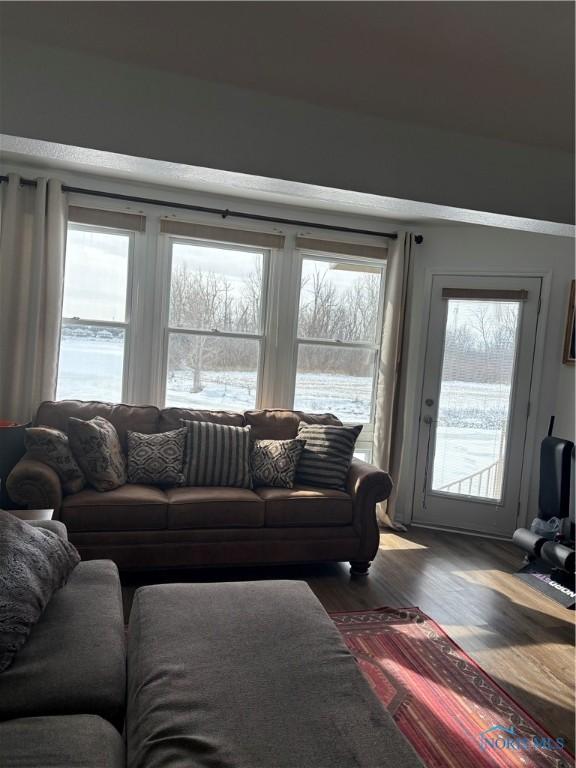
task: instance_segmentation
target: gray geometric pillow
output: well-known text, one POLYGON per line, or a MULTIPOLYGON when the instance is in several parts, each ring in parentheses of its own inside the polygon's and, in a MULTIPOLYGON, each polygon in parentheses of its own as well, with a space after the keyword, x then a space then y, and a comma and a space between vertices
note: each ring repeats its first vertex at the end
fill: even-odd
POLYGON ((89 483, 97 490, 103 492, 115 489, 126 483, 126 464, 116 429, 107 419, 98 416, 88 421, 70 417, 68 423, 69 441, 74 457, 83 471, 89 483))
POLYGON ((86 483, 84 475, 72 454, 67 435, 56 429, 45 427, 26 428, 25 439, 25 446, 27 450, 27 457, 41 462, 51 467, 59 476, 64 494, 73 494, 82 490, 86 483))
POLYGON ((296 469, 305 445, 305 440, 299 439, 290 440, 256 440, 253 444, 250 459, 253 486, 259 486, 293 488, 296 469))
POLYGON ((153 434, 145 434, 127 431, 128 454, 128 482, 165 486, 183 485, 184 481, 183 468, 187 431, 187 427, 163 433, 153 434))
POLYGON ((353 455, 355 443, 362 429, 361 425, 351 427, 300 423, 298 429, 298 437, 304 439, 306 443, 297 469, 296 480, 300 484, 345 490, 347 477, 353 455))

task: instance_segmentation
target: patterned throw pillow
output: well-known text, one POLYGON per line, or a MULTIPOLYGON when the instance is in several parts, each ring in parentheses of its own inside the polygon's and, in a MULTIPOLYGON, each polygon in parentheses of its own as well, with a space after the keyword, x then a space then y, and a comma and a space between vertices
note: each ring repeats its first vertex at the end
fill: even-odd
POLYGON ((69 441, 74 457, 83 471, 89 483, 97 490, 102 492, 111 490, 126 484, 126 464, 116 429, 107 419, 98 416, 88 421, 69 417, 69 441))
POLYGON ((253 486, 260 486, 293 488, 296 469, 306 442, 300 439, 292 439, 290 440, 256 440, 252 447, 250 462, 253 486))
POLYGON ((129 483, 139 483, 166 486, 182 485, 184 481, 183 468, 187 431, 186 427, 175 430, 156 434, 145 434, 127 431, 128 459, 128 467, 127 474, 129 483))
POLYGON ((25 438, 25 446, 27 450, 27 457, 41 462, 51 467, 57 474, 61 482, 64 494, 72 494, 81 491, 85 485, 85 477, 71 451, 68 438, 66 434, 56 429, 45 427, 34 427, 26 429, 25 438))
POLYGON ((237 427, 206 422, 190 421, 182 421, 188 429, 184 470, 187 486, 220 486, 248 488, 252 487, 250 471, 250 427, 237 427))
POLYGON ((355 443, 362 429, 362 425, 351 427, 300 423, 298 429, 298 437, 307 440, 297 469, 296 480, 300 484, 338 489, 346 489, 346 480, 353 455, 355 443))

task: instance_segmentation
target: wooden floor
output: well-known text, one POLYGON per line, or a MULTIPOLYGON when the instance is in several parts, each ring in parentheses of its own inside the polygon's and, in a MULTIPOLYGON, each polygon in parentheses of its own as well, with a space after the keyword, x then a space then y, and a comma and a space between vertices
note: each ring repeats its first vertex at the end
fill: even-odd
POLYGON ((345 564, 273 568, 227 569, 123 575, 125 607, 127 616, 135 588, 144 584, 174 581, 209 581, 281 578, 306 580, 328 611, 350 610, 383 606, 417 606, 442 626, 444 630, 537 720, 555 737, 563 736, 574 751, 574 614, 533 590, 511 574, 521 565, 521 553, 508 543, 462 535, 413 528, 406 534, 382 533, 379 553, 367 578, 351 579, 345 564))

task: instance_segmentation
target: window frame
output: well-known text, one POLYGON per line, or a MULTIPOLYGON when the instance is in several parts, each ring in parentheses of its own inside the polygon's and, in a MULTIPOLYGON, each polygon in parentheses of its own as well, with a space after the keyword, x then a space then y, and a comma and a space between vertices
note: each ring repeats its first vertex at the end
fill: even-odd
MULTIPOLYGON (((296 389, 296 378, 298 367, 298 353, 301 345, 328 346, 335 348, 369 350, 374 352, 374 358, 370 405, 370 416, 368 421, 363 424, 363 428, 356 444, 357 449, 366 453, 371 461, 373 442, 376 405, 376 399, 383 330, 384 302, 386 283, 387 259, 380 259, 331 253, 309 249, 296 249, 298 260, 298 270, 296 298, 294 309, 295 315, 294 319, 293 364, 293 374, 292 379, 293 385, 292 408, 294 404, 296 389), (381 270, 378 298, 378 309, 374 342, 359 341, 355 342, 346 342, 330 339, 317 339, 298 336, 298 330, 302 289, 302 269, 305 260, 356 265, 372 266, 381 270)), ((358 421, 345 421, 345 425, 356 425, 358 421)))
MULTIPOLYGON (((124 342, 121 391, 121 402, 129 400, 132 358, 132 321, 134 314, 134 285, 135 237, 136 233, 132 230, 105 226, 84 224, 72 221, 67 221, 66 234, 66 253, 68 249, 68 235, 71 230, 90 232, 103 232, 107 234, 119 235, 128 237, 128 253, 125 307, 124 321, 114 321, 85 319, 78 316, 66 317, 62 306, 59 346, 60 351, 64 326, 85 326, 101 328, 110 328, 124 331, 124 342)), ((59 355, 56 381, 58 386, 60 367, 60 355, 59 355)), ((65 286, 66 276, 66 256, 65 258, 64 278, 63 291, 65 286)))
MULTIPOLYGON (((170 407, 166 402, 168 371, 168 361, 170 338, 172 334, 191 335, 206 337, 241 339, 258 342, 258 355, 255 408, 260 408, 264 383, 264 374, 267 340, 268 342, 268 303, 271 254, 275 249, 265 248, 215 240, 206 240, 160 233, 160 258, 164 265, 165 275, 162 308, 162 323, 161 360, 158 387, 158 401, 161 408, 170 407), (193 245, 221 250, 244 251, 251 254, 257 253, 262 255, 262 290, 260 300, 260 324, 259 333, 250 333, 230 331, 221 331, 217 329, 196 329, 180 328, 170 325, 170 300, 172 280, 173 246, 176 244, 193 245)), ((224 402, 218 408, 225 408, 224 402)), ((195 408, 191 405, 186 407, 195 408)))
MULTIPOLYGON (((258 335, 223 331, 216 335, 259 341, 259 354, 255 408, 294 408, 298 347, 306 343, 330 344, 331 340, 299 338, 298 330, 303 258, 350 264, 367 264, 382 269, 375 342, 341 342, 334 346, 373 349, 375 353, 371 403, 371 421, 365 424, 356 446, 358 451, 367 452, 367 460, 371 460, 380 353, 383 330, 384 302, 388 257, 377 258, 298 247, 297 240, 302 237, 314 238, 318 233, 298 225, 275 226, 251 221, 249 231, 280 235, 284 238, 283 248, 253 246, 222 240, 197 238, 161 232, 161 221, 168 217, 199 224, 214 225, 214 216, 184 212, 166 205, 147 203, 134 206, 113 200, 103 201, 70 194, 69 203, 109 211, 122 211, 146 217, 144 230, 115 229, 111 227, 86 225, 70 221, 67 226, 118 233, 130 236, 130 242, 125 323, 109 323, 125 330, 122 399, 126 402, 153 404, 165 407, 169 333, 213 334, 202 330, 173 328, 168 325, 172 259, 171 241, 263 253, 263 287, 261 301, 261 327, 258 335)), ((360 235, 342 235, 334 233, 333 243, 338 246, 374 245, 384 250, 381 237, 360 235)), ((110 322, 87 321, 91 325, 106 325, 110 322)), ((228 226, 220 224, 222 231, 228 226)))

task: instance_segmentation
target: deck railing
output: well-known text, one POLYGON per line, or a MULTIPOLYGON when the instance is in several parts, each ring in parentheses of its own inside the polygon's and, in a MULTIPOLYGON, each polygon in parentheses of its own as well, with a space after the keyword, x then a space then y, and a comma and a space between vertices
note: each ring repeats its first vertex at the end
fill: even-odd
POLYGON ((458 480, 454 481, 434 490, 465 495, 492 498, 500 497, 501 471, 502 459, 498 459, 486 467, 458 480))

